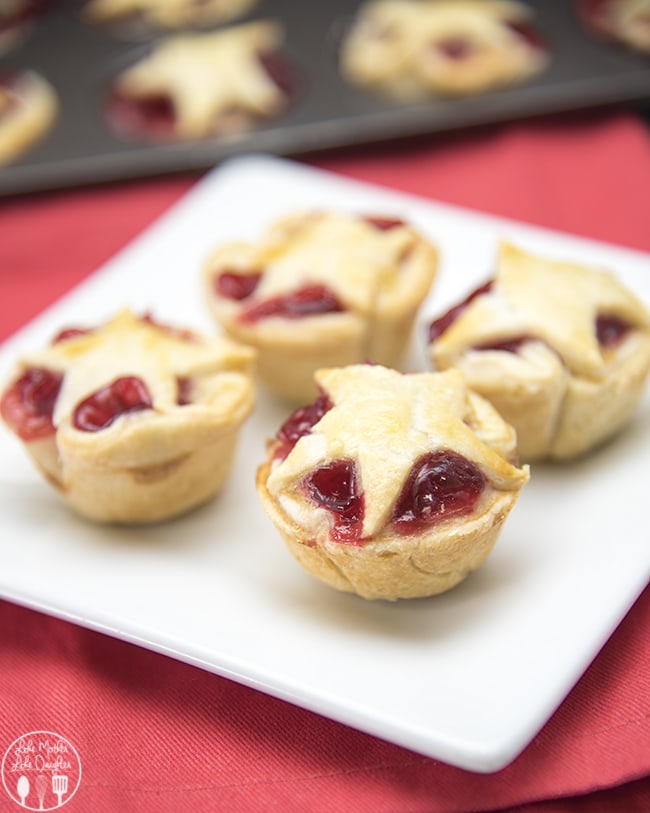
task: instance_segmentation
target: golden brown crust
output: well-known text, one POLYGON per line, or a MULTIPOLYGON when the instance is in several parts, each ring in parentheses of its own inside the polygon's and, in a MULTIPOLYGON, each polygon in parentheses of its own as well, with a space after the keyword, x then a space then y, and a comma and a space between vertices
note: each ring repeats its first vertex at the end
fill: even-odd
POLYGON ((472 300, 454 322, 430 346, 431 359, 436 369, 461 368, 473 389, 489 400, 506 420, 516 428, 521 458, 530 461, 544 459, 568 460, 586 452, 614 434, 628 423, 638 404, 650 369, 650 320, 644 305, 609 272, 528 254, 509 244, 502 244, 492 290, 472 300), (599 314, 620 318, 631 330, 614 348, 602 349, 596 336, 596 321, 599 314), (514 353, 496 349, 476 349, 483 345, 492 345, 520 337, 528 340, 514 353))
POLYGON ((32 71, 22 71, 8 82, 0 83, 0 165, 14 162, 38 142, 48 133, 56 119, 58 112, 58 100, 54 89, 43 77, 32 71))
POLYGON ((515 0, 372 0, 361 7, 358 17, 343 46, 341 60, 342 73, 352 83, 386 92, 404 100, 435 94, 457 95, 478 93, 501 86, 525 81, 545 68, 549 60, 547 49, 532 45, 509 24, 529 24, 532 14, 528 6, 515 0))
POLYGON ((58 342, 42 351, 21 359, 17 372, 36 366, 65 374, 53 414, 55 433, 48 438, 24 443, 27 450, 50 482, 77 512, 96 521, 123 523, 151 523, 174 517, 216 496, 228 478, 240 427, 253 409, 255 394, 253 384, 254 352, 224 339, 196 336, 190 341, 123 311, 101 328, 84 335, 58 342), (101 431, 81 431, 72 420, 76 407, 88 396, 123 376, 135 376, 145 383, 152 398, 152 408, 123 415, 101 431), (192 402, 178 405, 178 378, 192 380, 192 402))
POLYGON ((451 588, 484 563, 529 474, 526 468, 520 469, 508 461, 515 457, 514 433, 487 402, 467 390, 462 375, 456 371, 403 375, 379 366, 356 365, 343 369, 317 372, 318 385, 334 405, 281 461, 276 455, 277 445, 271 442, 266 460, 258 468, 256 482, 262 505, 296 559, 308 572, 337 589, 356 593, 365 598, 390 600, 428 596, 451 588), (390 518, 416 458, 441 449, 455 452, 479 467, 487 484, 471 515, 447 518, 409 532, 398 531, 390 518), (359 544, 340 542, 332 536, 330 513, 311 502, 304 488, 305 478, 316 469, 342 458, 354 461, 363 490, 364 514, 359 544))
POLYGON ((204 272, 206 299, 213 315, 231 337, 257 348, 259 377, 268 389, 295 402, 305 402, 314 397, 313 372, 322 367, 337 367, 370 360, 389 366, 399 366, 409 341, 416 314, 437 273, 437 251, 433 245, 406 223, 382 232, 357 216, 318 212, 305 212, 285 217, 272 224, 257 243, 232 243, 219 247, 207 261, 204 272), (270 318, 252 324, 241 319, 242 310, 266 299, 293 293, 305 285, 322 285, 334 294, 342 305, 342 311, 297 319, 270 318), (216 292, 215 281, 223 271, 246 274, 256 270, 264 271, 254 295, 241 302, 227 299, 216 292))

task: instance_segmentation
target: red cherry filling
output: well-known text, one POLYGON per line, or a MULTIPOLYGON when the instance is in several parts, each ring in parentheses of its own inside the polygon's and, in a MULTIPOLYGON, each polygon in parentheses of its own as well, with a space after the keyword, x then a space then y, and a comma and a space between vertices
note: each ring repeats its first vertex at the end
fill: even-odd
POLYGON ((403 533, 414 533, 425 529, 448 518, 466 515, 473 511, 485 488, 486 480, 479 468, 472 462, 452 450, 439 450, 424 454, 414 464, 395 505, 391 521, 397 530, 403 533))
POLYGON ((258 285, 262 275, 260 271, 252 270, 244 273, 226 270, 219 274, 214 280, 214 287, 217 294, 224 298, 238 301, 242 301, 251 295, 258 285))
POLYGON ((176 381, 177 383, 177 404, 180 406, 191 404, 193 400, 193 392, 194 388, 192 379, 188 377, 178 377, 176 381))
POLYGON ((111 122, 117 131, 127 134, 145 136, 157 139, 172 139, 175 133, 176 117, 173 101, 167 94, 159 94, 136 98, 114 89, 109 95, 107 102, 107 114, 111 122))
POLYGON ((432 43, 433 48, 450 60, 461 61, 469 57, 476 50, 474 46, 471 42, 464 38, 457 36, 432 43))
POLYGON ((393 217, 371 216, 365 216, 361 219, 366 223, 381 231, 387 231, 405 225, 404 221, 399 218, 393 217))
POLYGON ((444 314, 430 324, 428 342, 432 343, 447 330, 474 299, 481 295, 488 293, 492 288, 493 284, 493 280, 489 280, 469 294, 464 300, 450 309, 444 314))
POLYGON ((603 349, 610 349, 615 347, 621 343, 630 330, 630 325, 618 317, 613 315, 599 314, 596 320, 596 333, 599 343, 603 349))
POLYGON ((325 508, 333 514, 334 522, 329 538, 336 542, 354 545, 360 544, 364 510, 364 496, 359 491, 357 469, 353 460, 342 459, 318 468, 306 479, 306 486, 310 499, 318 505, 325 508))
POLYGON ((291 319, 295 319, 335 312, 341 312, 343 308, 336 295, 325 286, 318 284, 306 286, 292 293, 271 298, 252 305, 240 313, 240 320, 247 323, 254 323, 270 317, 281 317, 291 319))
POLYGON ((276 438, 279 443, 274 454, 274 458, 282 460, 287 456, 300 437, 309 433, 313 427, 333 405, 326 395, 320 395, 314 402, 293 412, 276 433, 276 438))
POLYGON ((107 428, 120 416, 129 413, 144 410, 152 407, 152 400, 145 383, 137 377, 130 376, 116 379, 110 384, 98 390, 79 403, 73 414, 73 424, 78 430, 92 432, 107 428))
POLYGON ((51 344, 54 345, 60 342, 86 335, 92 332, 91 329, 74 327, 68 327, 70 328, 65 328, 58 332, 52 340, 51 344))
POLYGON ((43 368, 29 368, 6 390, 0 402, 0 412, 7 423, 23 441, 31 441, 45 438, 54 433, 55 429, 52 420, 54 408, 63 380, 63 375, 43 368))

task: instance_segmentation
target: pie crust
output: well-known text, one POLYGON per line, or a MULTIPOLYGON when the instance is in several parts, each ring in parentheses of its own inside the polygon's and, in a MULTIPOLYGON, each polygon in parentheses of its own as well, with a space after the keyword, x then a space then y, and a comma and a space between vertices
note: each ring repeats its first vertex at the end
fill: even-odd
POLYGON ((110 23, 126 21, 137 18, 151 28, 159 30, 173 30, 188 27, 203 27, 231 22, 244 16, 255 7, 257 0, 186 0, 89 0, 84 9, 84 15, 90 21, 96 23, 110 23))
POLYGON ((149 523, 175 517, 209 500, 223 488, 230 470, 240 427, 254 406, 253 351, 223 338, 211 338, 162 326, 125 310, 101 327, 60 339, 45 349, 21 359, 1 398, 2 416, 10 428, 20 436, 21 422, 16 417, 12 395, 22 374, 30 370, 46 370, 63 377, 51 414, 52 431, 38 437, 20 438, 40 470, 73 510, 95 521, 118 523, 149 523), (120 414, 103 428, 91 432, 78 422, 79 409, 89 397, 124 377, 136 377, 150 393, 151 407, 120 414), (182 382, 191 389, 191 398, 180 399, 182 382))
POLYGON ((44 137, 50 130, 57 117, 58 111, 58 101, 56 93, 50 84, 35 71, 25 70, 3 77, 0 81, 0 165, 12 163, 18 159, 44 137))
POLYGON ((344 76, 353 84, 387 93, 399 99, 409 100, 434 95, 453 95, 474 94, 526 81, 546 68, 550 60, 549 51, 532 27, 532 12, 529 6, 516 0, 370 0, 362 6, 342 46, 341 69, 344 76))
POLYGON ((255 347, 258 353, 258 374, 266 388, 297 403, 311 400, 316 393, 313 378, 315 369, 371 361, 388 366, 399 366, 409 341, 414 319, 435 278, 437 267, 437 249, 411 226, 400 220, 361 217, 355 214, 309 211, 290 215, 273 222, 257 242, 237 242, 220 246, 207 261, 204 272, 206 297, 213 315, 231 337, 255 347), (320 286, 338 302, 338 310, 305 315, 295 318, 277 315, 257 320, 248 318, 259 304, 320 286), (239 300, 223 295, 218 288, 222 274, 247 276, 253 271, 261 275, 251 294, 239 300))
POLYGON ((646 307, 608 271, 533 255, 505 242, 500 249, 495 279, 490 289, 473 298, 450 325, 429 344, 431 358, 436 369, 461 368, 473 389, 491 401, 504 418, 516 428, 520 455, 526 461, 545 459, 567 460, 585 453, 620 431, 633 418, 650 369, 650 319, 646 307), (618 342, 604 347, 597 336, 597 320, 603 315, 626 327, 618 342), (519 344, 514 353, 505 346, 513 340, 519 344))
MULTIPOLYGON (((321 395, 332 405, 287 452, 279 435, 269 441, 266 460, 258 467, 256 482, 262 505, 297 561, 310 573, 332 587, 368 598, 389 600, 429 596, 452 588, 484 563, 529 476, 528 467, 517 468, 515 433, 487 402, 469 390, 461 373, 456 370, 407 374, 377 365, 353 365, 343 368, 319 370, 315 376, 321 395), (432 504, 427 520, 401 530, 394 515, 416 461, 435 453, 456 454, 479 472, 484 480, 477 501, 462 514, 445 513, 445 502, 432 504), (312 474, 341 460, 352 461, 363 507, 357 537, 343 541, 335 536, 331 510, 314 502, 306 486, 312 474)), ((454 496, 446 495, 450 506, 454 496)))
POLYGON ((599 36, 615 41, 629 48, 645 53, 650 53, 650 0, 579 0, 579 10, 581 18, 589 28, 599 36))
POLYGON ((290 92, 282 85, 291 83, 276 77, 270 69, 270 62, 278 57, 284 36, 283 26, 271 21, 256 21, 216 31, 170 35, 155 43, 150 53, 122 72, 114 81, 108 103, 108 118, 115 130, 123 136, 173 140, 196 140, 245 132, 266 119, 277 116, 288 107, 290 92), (167 105, 171 120, 165 131, 151 131, 134 117, 132 110, 149 105, 167 105), (131 109, 130 116, 122 111, 131 109))

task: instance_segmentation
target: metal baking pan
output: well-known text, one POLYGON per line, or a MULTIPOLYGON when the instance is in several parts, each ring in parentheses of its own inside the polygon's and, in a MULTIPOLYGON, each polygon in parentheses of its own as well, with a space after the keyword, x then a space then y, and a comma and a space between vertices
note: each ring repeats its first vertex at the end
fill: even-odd
POLYGON ((527 84, 471 97, 433 100, 415 104, 400 104, 347 84, 338 71, 338 52, 340 41, 362 0, 330 0, 326 3, 297 0, 260 0, 246 19, 274 19, 283 22, 286 32, 285 52, 298 71, 300 90, 291 108, 281 117, 237 138, 216 138, 199 143, 155 145, 121 141, 107 125, 101 105, 113 76, 145 47, 148 41, 126 39, 112 29, 89 25, 81 16, 82 0, 53 0, 21 43, 0 59, 0 70, 34 68, 52 83, 60 96, 59 120, 46 138, 14 164, 0 168, 0 195, 4 195, 170 173, 206 169, 233 155, 257 152, 296 156, 329 149, 470 127, 520 118, 650 98, 650 58, 596 38, 584 29, 572 0, 529 0, 536 13, 535 25, 550 46, 553 60, 547 70, 527 84))

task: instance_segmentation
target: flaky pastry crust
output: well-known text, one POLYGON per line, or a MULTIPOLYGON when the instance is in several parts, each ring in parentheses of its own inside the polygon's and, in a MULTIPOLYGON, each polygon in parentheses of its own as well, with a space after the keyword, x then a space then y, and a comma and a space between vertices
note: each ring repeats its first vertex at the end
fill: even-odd
POLYGON ((44 137, 50 130, 58 114, 58 100, 57 95, 50 83, 34 71, 22 71, 4 81, 0 81, 0 165, 14 162, 44 137))
POLYGON ((526 461, 545 459, 568 460, 585 453, 617 433, 629 422, 638 405, 650 368, 650 321, 647 308, 608 271, 532 255, 508 243, 501 244, 496 274, 491 289, 471 301, 452 324, 428 346, 433 364, 438 370, 456 366, 464 372, 471 387, 490 401, 505 419, 516 428, 520 455, 526 461), (620 320, 627 328, 620 341, 610 347, 601 345, 596 332, 599 315, 620 320), (523 339, 516 352, 498 348, 500 344, 523 339))
POLYGON ((344 76, 354 84, 388 93, 400 99, 409 100, 434 94, 451 95, 473 94, 528 80, 548 66, 549 54, 546 48, 522 35, 519 27, 530 23, 533 14, 528 6, 515 0, 370 0, 361 7, 356 21, 344 42, 341 55, 341 69, 344 76))
POLYGON ((355 365, 316 372, 317 387, 331 402, 331 407, 284 457, 278 437, 270 441, 266 459, 258 468, 256 482, 262 505, 295 558, 308 572, 332 587, 370 599, 392 600, 434 595, 452 588, 484 563, 529 474, 527 467, 517 468, 515 433, 486 401, 468 390, 461 372, 404 374, 376 365, 355 365), (478 501, 466 513, 445 516, 444 500, 431 522, 424 520, 407 529, 400 528, 395 512, 415 463, 435 453, 458 455, 481 473, 484 482, 478 501), (312 500, 306 485, 310 475, 341 460, 352 461, 362 506, 358 538, 344 541, 333 532, 332 513, 312 500))
POLYGON ((259 241, 231 243, 218 247, 205 263, 204 276, 206 298, 212 314, 230 336, 257 349, 259 377, 267 389, 297 403, 308 401, 315 396, 314 371, 322 367, 341 366, 369 360, 388 366, 399 366, 409 342, 415 317, 436 276, 438 256, 436 247, 408 224, 398 220, 389 228, 379 228, 367 219, 349 214, 311 211, 289 215, 271 224, 259 241), (258 303, 294 293, 304 286, 322 286, 337 298, 341 310, 293 318, 277 316, 249 322, 244 315, 258 303), (217 282, 222 273, 247 275, 252 271, 262 274, 259 283, 251 295, 241 301, 220 294, 217 282))
POLYGON ((50 347, 22 358, 5 390, 3 416, 14 431, 21 429, 8 422, 7 393, 26 369, 46 369, 63 377, 53 410, 51 435, 22 441, 39 469, 62 497, 77 513, 96 521, 116 523, 152 523, 182 514, 214 497, 223 488, 230 471, 240 428, 254 407, 253 351, 228 340, 172 331, 123 311, 101 328, 55 342, 50 347), (151 396, 150 408, 119 415, 113 422, 97 431, 87 431, 74 423, 75 410, 87 398, 124 376, 132 376, 143 382, 151 396), (185 400, 179 399, 179 384, 183 381, 191 397, 185 400))

